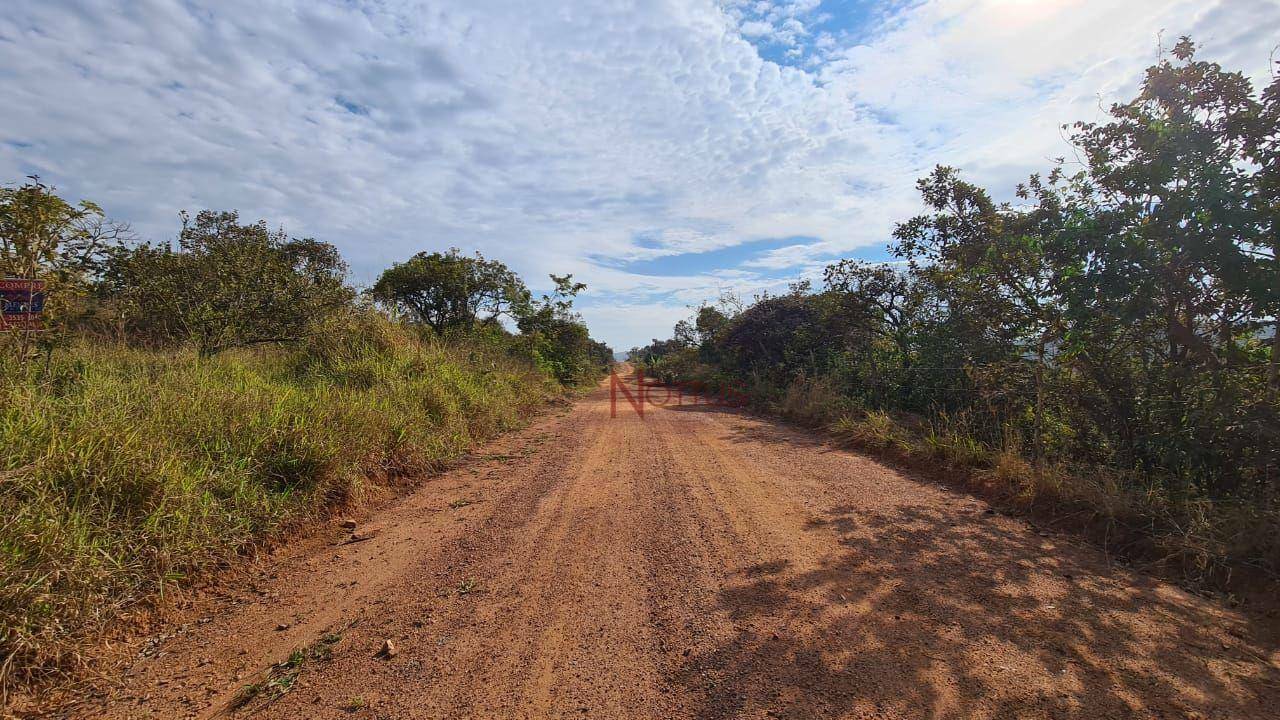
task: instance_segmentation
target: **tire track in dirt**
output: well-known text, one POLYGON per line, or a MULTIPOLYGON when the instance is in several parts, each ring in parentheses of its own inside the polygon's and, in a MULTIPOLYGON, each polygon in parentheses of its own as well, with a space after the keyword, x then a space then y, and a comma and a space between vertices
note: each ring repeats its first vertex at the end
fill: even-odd
POLYGON ((501 532, 528 518, 528 508, 555 486, 555 480, 578 456, 581 418, 566 414, 542 419, 475 452, 460 468, 438 477, 358 526, 358 536, 369 539, 350 544, 340 532, 330 531, 286 547, 284 553, 226 579, 238 587, 214 590, 184 614, 186 619, 163 643, 145 648, 116 688, 55 713, 61 717, 214 717, 227 714, 228 705, 247 686, 266 677, 271 666, 325 636, 385 615, 387 607, 417 598, 417 591, 405 592, 405 576, 462 576, 474 545, 472 534, 501 532), (526 462, 524 482, 511 482, 506 469, 513 460, 526 462))
POLYGON ((76 717, 170 717, 213 712, 242 684, 233 673, 265 668, 327 632, 343 632, 330 657, 303 664, 289 693, 260 699, 229 715, 274 718, 565 718, 738 718, 1271 717, 1280 695, 1275 621, 1243 614, 1108 563, 1096 550, 993 513, 979 500, 909 476, 770 420, 707 405, 650 407, 641 419, 622 401, 613 419, 605 386, 572 408, 505 439, 467 466, 445 473, 379 514, 370 527, 382 531, 359 546, 295 548, 260 585, 272 602, 210 604, 210 622, 191 626, 142 661, 108 702, 80 707, 76 717), (373 657, 386 637, 400 649, 390 660, 373 657), (283 612, 297 619, 283 632, 272 630, 283 612), (449 509, 460 495, 479 502, 449 509))

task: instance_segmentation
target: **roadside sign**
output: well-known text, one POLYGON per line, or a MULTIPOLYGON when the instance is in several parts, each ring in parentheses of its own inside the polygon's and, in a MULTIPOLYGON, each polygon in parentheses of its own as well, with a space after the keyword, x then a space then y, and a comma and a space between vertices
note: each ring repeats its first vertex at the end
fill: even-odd
POLYGON ((33 330, 43 328, 42 315, 46 298, 44 280, 6 278, 0 280, 0 301, 3 305, 0 315, 0 330, 33 330))

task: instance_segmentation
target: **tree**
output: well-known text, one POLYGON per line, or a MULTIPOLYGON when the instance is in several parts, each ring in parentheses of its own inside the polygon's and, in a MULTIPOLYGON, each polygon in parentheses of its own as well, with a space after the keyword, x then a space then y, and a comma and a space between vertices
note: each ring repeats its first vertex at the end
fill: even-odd
POLYGON ((586 326, 573 310, 573 301, 579 293, 586 289, 586 284, 573 281, 571 274, 559 276, 553 274, 549 276, 555 286, 551 294, 544 294, 539 301, 527 303, 520 308, 517 317, 517 326, 529 344, 536 362, 549 370, 564 383, 583 379, 593 368, 595 354, 602 350, 591 340, 586 326))
POLYGON ((1273 72, 1271 84, 1261 93, 1259 112, 1247 136, 1247 155, 1258 167, 1252 208, 1259 224, 1258 243, 1245 249, 1259 263, 1261 280, 1256 291, 1264 298, 1261 303, 1271 320, 1271 336, 1268 383, 1273 396, 1280 394, 1280 72, 1273 72))
POLYGON ((1073 139, 1086 160, 1086 170, 1068 183, 1075 198, 1067 244, 1075 258, 1062 283, 1072 323, 1065 351, 1092 369, 1108 395, 1124 397, 1132 407, 1123 415, 1142 464, 1218 473, 1217 488, 1226 489, 1245 476, 1236 471, 1254 463, 1248 457, 1265 457, 1252 449, 1274 444, 1261 429, 1274 420, 1275 406, 1259 405, 1265 352, 1258 336, 1266 325, 1274 327, 1278 296, 1275 223, 1275 150, 1280 119, 1255 97, 1248 78, 1195 58, 1195 45, 1184 36, 1167 59, 1148 69, 1137 98, 1112 107, 1108 123, 1076 123, 1073 139))
POLYGON ((688 320, 680 320, 675 325, 673 331, 673 339, 683 347, 696 347, 700 342, 698 333, 693 323, 688 320))
POLYGON ((1094 237, 1099 246, 1089 249, 1106 261, 1090 273, 1090 290, 1103 290, 1124 298, 1122 321, 1159 321, 1165 360, 1186 370, 1214 371, 1239 358, 1237 340, 1256 329, 1259 310, 1268 305, 1274 286, 1274 239, 1261 236, 1267 220, 1250 199, 1258 195, 1255 150, 1269 142, 1259 135, 1274 138, 1277 128, 1256 122, 1263 112, 1243 74, 1224 72, 1218 64, 1194 60, 1195 46, 1184 36, 1172 52, 1176 63, 1166 59, 1149 69, 1137 99, 1111 107, 1112 120, 1106 124, 1077 123, 1074 138, 1087 159, 1090 188, 1098 198, 1103 234, 1094 237))
POLYGON ((894 344, 904 365, 911 362, 910 333, 915 312, 918 308, 919 295, 909 276, 886 264, 872 264, 857 260, 844 259, 824 269, 824 291, 830 301, 832 313, 829 321, 833 329, 843 337, 847 347, 868 350, 878 337, 886 339, 894 344))
POLYGON ((211 355, 233 347, 298 340, 305 336, 314 323, 350 305, 355 295, 344 283, 346 267, 333 245, 311 239, 293 239, 281 231, 271 232, 263 222, 242 226, 236 212, 200 211, 193 220, 184 213, 176 250, 168 244, 147 244, 114 250, 107 262, 101 287, 129 337, 151 343, 192 342, 202 355, 211 355))
MULTIPOLYGON (((74 206, 57 195, 54 188, 41 182, 37 176, 31 176, 23 186, 0 186, 0 276, 34 279, 45 281, 45 294, 49 298, 44 307, 45 331, 40 334, 41 344, 50 349, 58 334, 83 313, 88 282, 100 270, 103 259, 110 248, 131 237, 128 225, 107 220, 100 206, 85 200, 74 206)), ((22 332, 20 356, 25 358, 33 340, 33 331, 22 332)))
POLYGON ((530 302, 529 292, 516 274, 499 261, 485 259, 479 252, 473 257, 464 256, 456 247, 447 252, 419 253, 404 263, 397 263, 383 272, 370 291, 372 297, 383 304, 406 312, 416 321, 427 325, 439 333, 451 328, 467 327, 477 322, 492 323, 505 316, 513 319, 530 302))
POLYGON ((602 342, 590 339, 588 343, 589 347, 588 352, 589 359, 596 368, 603 370, 609 368, 614 362, 614 351, 610 346, 602 342))
POLYGON ((726 356, 741 370, 755 376, 778 380, 790 374, 814 369, 825 362, 825 357, 834 349, 822 324, 821 313, 811 298, 799 293, 790 293, 785 295, 763 298, 734 318, 723 331, 720 339, 726 356))
POLYGON ((50 279, 51 274, 67 280, 99 267, 103 253, 108 246, 128 236, 128 225, 105 221, 102 209, 93 202, 85 200, 73 206, 57 195, 54 188, 41 182, 37 176, 30 176, 30 182, 17 187, 0 187, 0 276, 50 279))
POLYGON ((699 344, 710 341, 729 324, 729 318, 722 310, 710 305, 702 305, 695 316, 694 326, 699 344))

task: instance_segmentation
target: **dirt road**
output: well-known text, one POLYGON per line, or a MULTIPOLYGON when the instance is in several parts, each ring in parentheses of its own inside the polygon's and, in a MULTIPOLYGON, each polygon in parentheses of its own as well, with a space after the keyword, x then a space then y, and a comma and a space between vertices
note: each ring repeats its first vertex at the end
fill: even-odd
POLYGON ((1280 705, 1280 661, 1273 630, 1219 605, 1106 563, 1100 552, 988 510, 982 501, 911 477, 779 423, 707 405, 651 407, 642 420, 623 401, 611 420, 607 387, 510 435, 361 523, 351 543, 338 527, 283 549, 237 590, 202 601, 173 636, 152 646, 109 698, 84 703, 71 714, 78 717, 443 718, 1131 718, 1274 718, 1280 705), (397 648, 393 657, 377 656, 386 638, 397 648))

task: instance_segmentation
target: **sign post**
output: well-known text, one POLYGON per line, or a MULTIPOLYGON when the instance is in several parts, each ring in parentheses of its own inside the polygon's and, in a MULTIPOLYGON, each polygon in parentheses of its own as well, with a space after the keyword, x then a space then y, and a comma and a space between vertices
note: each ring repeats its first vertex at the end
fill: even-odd
POLYGON ((0 301, 3 305, 0 312, 0 330, 20 330, 27 331, 43 329, 43 320, 42 315, 46 299, 45 280, 6 278, 0 280, 0 301))

